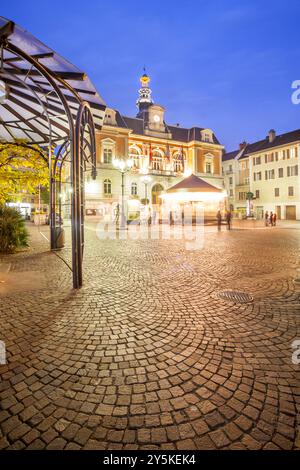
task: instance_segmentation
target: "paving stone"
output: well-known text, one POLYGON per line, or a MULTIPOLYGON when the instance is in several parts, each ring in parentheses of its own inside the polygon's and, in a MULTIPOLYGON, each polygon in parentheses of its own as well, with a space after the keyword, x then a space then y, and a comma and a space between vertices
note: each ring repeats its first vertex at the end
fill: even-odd
MULTIPOLYGON (((88 222, 90 230, 86 232, 84 286, 77 293, 71 289, 71 273, 61 259, 49 252, 44 238, 29 224, 32 244, 27 251, 10 255, 11 273, 39 272, 45 283, 43 287, 17 295, 5 295, 0 303, 0 336, 9 346, 9 363, 1 373, 0 394, 0 449, 171 449, 295 449, 300 447, 296 421, 300 410, 300 391, 299 372, 291 362, 291 338, 300 337, 300 326, 298 322, 299 292, 293 282, 299 251, 298 230, 283 228, 221 232, 205 231, 205 247, 201 250, 187 251, 184 240, 98 240, 94 223, 88 222), (250 293, 255 299, 249 304, 234 304, 215 296, 219 290, 234 290, 250 293)), ((59 253, 68 262, 69 252, 67 247, 59 253)))

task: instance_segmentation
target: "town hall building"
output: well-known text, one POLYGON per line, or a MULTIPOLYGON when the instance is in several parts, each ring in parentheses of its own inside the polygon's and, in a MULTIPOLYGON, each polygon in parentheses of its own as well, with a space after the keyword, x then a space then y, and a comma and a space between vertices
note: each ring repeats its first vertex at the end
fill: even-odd
MULTIPOLYGON (((124 192, 126 200, 126 214, 129 219, 134 217, 138 209, 139 204, 161 204, 160 195, 169 188, 192 174, 196 175, 214 187, 223 189, 222 162, 223 147, 211 129, 200 127, 185 128, 178 125, 170 125, 166 123, 165 108, 153 102, 149 76, 145 72, 140 79, 141 85, 138 98, 136 103, 138 110, 136 117, 123 116, 118 110, 107 108, 103 128, 96 134, 97 154, 97 177, 95 181, 88 177, 85 185, 86 197, 86 214, 102 215, 105 211, 109 204, 117 204, 120 199, 122 188, 122 173, 114 166, 114 160, 119 159, 131 162, 130 168, 124 176, 124 192)), ((215 206, 213 210, 215 216, 215 206)))

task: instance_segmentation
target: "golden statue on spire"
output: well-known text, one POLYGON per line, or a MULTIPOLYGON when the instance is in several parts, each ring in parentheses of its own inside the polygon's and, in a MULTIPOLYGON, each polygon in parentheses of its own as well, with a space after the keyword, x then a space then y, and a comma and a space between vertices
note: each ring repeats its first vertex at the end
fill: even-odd
POLYGON ((150 77, 149 77, 146 72, 145 65, 143 69, 144 73, 140 78, 140 81, 143 87, 148 87, 150 81, 150 77))

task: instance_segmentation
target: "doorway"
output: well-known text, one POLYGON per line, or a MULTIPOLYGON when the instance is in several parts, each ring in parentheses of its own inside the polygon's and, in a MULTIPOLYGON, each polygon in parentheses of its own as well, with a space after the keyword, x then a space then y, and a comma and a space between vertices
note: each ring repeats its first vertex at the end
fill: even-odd
POLYGON ((296 220, 296 206, 294 205, 287 205, 286 208, 286 220, 296 220))
POLYGON ((281 206, 276 206, 276 215, 278 220, 281 220, 281 206))
POLYGON ((163 186, 160 184, 155 184, 152 189, 152 204, 157 205, 161 205, 162 203, 162 199, 159 197, 160 195, 164 190, 163 186))

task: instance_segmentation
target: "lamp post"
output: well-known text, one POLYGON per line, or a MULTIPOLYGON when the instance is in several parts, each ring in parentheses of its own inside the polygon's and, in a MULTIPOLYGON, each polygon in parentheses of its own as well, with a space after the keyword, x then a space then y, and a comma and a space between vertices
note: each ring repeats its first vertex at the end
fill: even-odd
MULTIPOLYGON (((148 185, 152 180, 151 176, 147 175, 144 175, 141 179, 142 183, 143 182, 145 186, 145 201, 149 200, 148 199, 147 191, 148 187, 148 185)), ((145 203, 148 204, 148 202, 145 203)))
POLYGON ((132 169, 133 163, 132 159, 118 158, 113 160, 113 165, 121 174, 121 185, 122 197, 121 218, 121 223, 120 228, 125 230, 126 226, 125 210, 124 197, 124 179, 125 173, 132 169))

